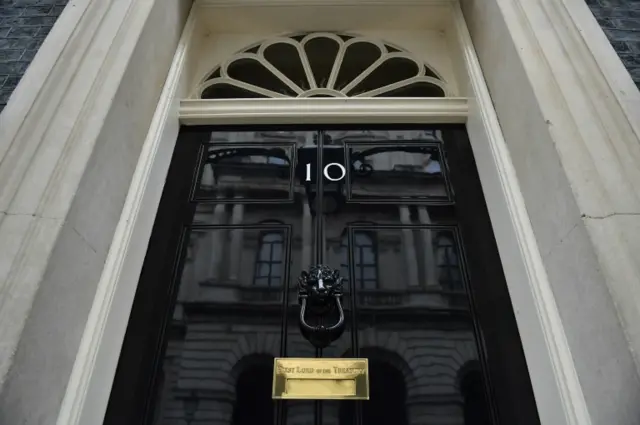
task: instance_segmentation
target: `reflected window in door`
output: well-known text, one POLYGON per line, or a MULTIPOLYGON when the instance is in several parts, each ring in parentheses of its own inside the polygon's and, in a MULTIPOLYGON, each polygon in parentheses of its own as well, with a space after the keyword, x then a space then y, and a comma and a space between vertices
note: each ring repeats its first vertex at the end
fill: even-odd
POLYGON ((287 165, 287 161, 285 159, 278 157, 271 156, 267 158, 267 163, 269 164, 286 166, 287 165))
POLYGON ((438 270, 438 277, 440 285, 444 288, 452 290, 463 290, 460 272, 460 266, 455 243, 450 232, 439 232, 434 241, 434 248, 438 270))
MULTIPOLYGON (((376 289, 378 285, 377 260, 377 251, 374 236, 371 232, 356 231, 354 234, 354 241, 353 252, 356 286, 361 289, 376 289)), ((348 236, 346 231, 342 237, 341 246, 341 254, 342 260, 341 269, 341 273, 344 278, 349 280, 349 267, 348 236)))
POLYGON ((281 284, 283 265, 283 255, 284 243, 283 234, 278 232, 265 232, 260 235, 258 247, 258 252, 255 267, 254 280, 254 284, 260 286, 277 286, 281 284))

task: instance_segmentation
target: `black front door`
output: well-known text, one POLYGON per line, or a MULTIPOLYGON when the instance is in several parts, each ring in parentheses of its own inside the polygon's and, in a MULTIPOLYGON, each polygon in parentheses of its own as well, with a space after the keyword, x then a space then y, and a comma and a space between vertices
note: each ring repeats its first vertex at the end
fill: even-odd
POLYGON ((539 424, 526 365, 481 188, 464 126, 441 126, 413 128, 263 128, 225 129, 210 127, 183 128, 174 154, 137 291, 104 424, 167 425, 440 425, 539 424), (272 401, 273 357, 367 357, 370 365, 370 401, 272 401), (297 278, 313 265, 327 265, 345 277, 343 303, 346 321, 345 332, 325 349, 316 348, 300 334, 297 278))

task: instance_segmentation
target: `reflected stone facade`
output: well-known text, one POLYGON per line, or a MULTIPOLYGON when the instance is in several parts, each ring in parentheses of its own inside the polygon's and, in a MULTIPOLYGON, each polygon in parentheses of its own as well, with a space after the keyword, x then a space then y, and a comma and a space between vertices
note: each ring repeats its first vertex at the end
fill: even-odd
MULTIPOLYGON (((275 405, 271 400, 273 357, 316 357, 316 351, 298 330, 297 277, 312 264, 319 248, 324 250, 323 261, 350 281, 345 286, 346 333, 320 354, 324 357, 353 356, 353 343, 357 340, 358 356, 370 359, 371 400, 363 402, 363 423, 377 423, 447 425, 482 424, 487 411, 477 347, 466 294, 458 238, 449 200, 450 192, 439 150, 440 132, 348 132, 325 132, 323 156, 340 165, 349 164, 350 175, 333 183, 339 174, 326 180, 323 191, 323 231, 318 233, 313 179, 308 183, 303 149, 317 153, 317 132, 214 133, 206 150, 209 160, 201 172, 194 199, 199 199, 183 260, 177 303, 173 316, 158 396, 157 423, 162 425, 274 423, 275 405), (407 200, 421 199, 425 203, 390 201, 400 194, 407 200), (284 315, 284 284, 288 285, 288 313, 284 315), (255 203, 260 194, 276 200, 255 203), (376 143, 390 141, 396 146, 389 148, 376 143), (353 338, 355 316, 357 320, 357 339, 353 338)), ((355 403, 326 401, 322 405, 323 424, 351 424, 355 403)), ((284 410, 288 425, 313 424, 313 402, 287 402, 284 410)))

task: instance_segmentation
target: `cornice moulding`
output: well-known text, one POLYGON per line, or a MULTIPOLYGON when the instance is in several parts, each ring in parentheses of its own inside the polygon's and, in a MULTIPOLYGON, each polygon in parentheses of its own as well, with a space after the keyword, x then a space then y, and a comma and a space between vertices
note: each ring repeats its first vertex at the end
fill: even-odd
POLYGON ((274 7, 297 6, 303 7, 314 6, 388 6, 392 7, 411 6, 444 6, 456 4, 458 0, 196 0, 195 7, 274 7))
POLYGON ((186 125, 271 123, 275 124, 298 123, 372 123, 383 117, 388 120, 397 117, 397 123, 465 123, 468 112, 468 102, 466 98, 309 98, 301 99, 291 98, 291 99, 211 100, 181 100, 180 105, 180 122, 186 125))

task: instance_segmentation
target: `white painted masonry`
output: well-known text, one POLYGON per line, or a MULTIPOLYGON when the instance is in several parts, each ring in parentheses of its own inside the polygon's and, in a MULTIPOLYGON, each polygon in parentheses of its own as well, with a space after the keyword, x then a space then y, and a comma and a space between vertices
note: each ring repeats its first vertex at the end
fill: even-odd
POLYGON ((76 1, 71 0, 0 117, 0 384, 0 424, 53 424, 57 419, 97 286, 139 155, 190 6, 187 2, 122 1, 118 0, 76 1))
POLYGON ((637 115, 640 95, 622 65, 608 54, 601 58, 594 53, 600 51, 613 52, 582 1, 504 1, 495 2, 463 1, 465 14, 483 69, 518 178, 538 245, 565 331, 592 424, 614 423, 635 424, 640 422, 637 412, 639 339, 637 334, 640 287, 639 261, 634 246, 640 239, 638 224, 638 196, 640 147, 637 115), (505 87, 518 88, 509 94, 505 87), (610 70, 606 78, 602 68, 610 70))
MULTIPOLYGON (((207 11, 186 23, 189 1, 71 0, 0 118, 0 424, 101 424, 135 289, 179 124, 223 123, 466 122, 503 262, 542 421, 544 425, 640 424, 636 406, 640 398, 640 259, 640 94, 582 0, 461 0, 461 10, 454 0, 371 1, 367 0, 210 0, 197 3, 207 11), (299 30, 332 30, 393 31, 393 25, 416 31, 444 22, 459 98, 430 100, 372 99, 270 99, 264 102, 185 100, 200 69, 196 54, 214 28, 233 33, 241 47, 256 42, 260 34, 299 30), (391 20, 385 2, 397 10, 399 2, 410 12, 391 20), (233 29, 230 16, 245 18, 233 29)), ((406 43, 421 46, 419 38, 406 43)))

